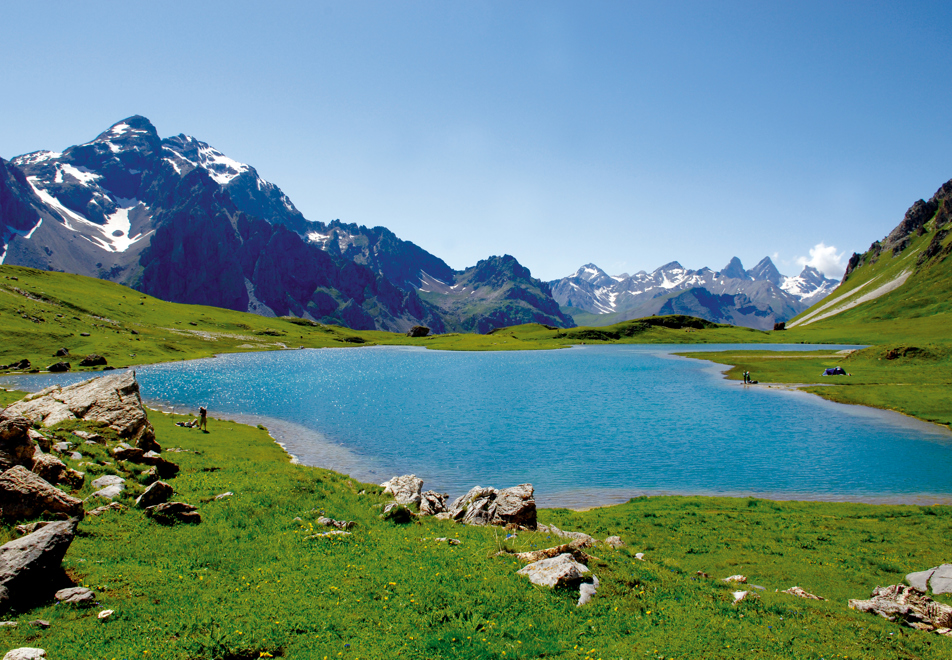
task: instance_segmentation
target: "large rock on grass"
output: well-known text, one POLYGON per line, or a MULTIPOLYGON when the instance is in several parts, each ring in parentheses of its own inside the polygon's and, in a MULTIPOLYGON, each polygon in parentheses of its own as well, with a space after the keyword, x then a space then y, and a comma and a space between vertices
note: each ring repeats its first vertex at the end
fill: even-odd
POLYGON ((19 539, 11 541, 0 547, 0 608, 5 608, 24 600, 37 600, 50 585, 51 579, 59 570, 63 559, 75 535, 78 519, 53 523, 19 539))
POLYGON ((513 525, 534 530, 537 524, 536 505, 533 496, 534 490, 531 484, 523 484, 502 490, 489 487, 475 487, 452 503, 448 508, 449 517, 455 519, 464 524, 475 525, 513 525))
POLYGON ((10 413, 8 408, 3 414, 3 418, 0 422, 0 471, 4 471, 16 465, 27 467, 32 467, 36 445, 30 434, 32 424, 30 419, 10 413))
POLYGON ((849 607, 858 611, 877 614, 891 621, 898 620, 910 626, 923 630, 946 630, 952 628, 952 607, 935 601, 916 588, 904 585, 893 585, 885 587, 875 587, 869 600, 849 600, 849 607))
POLYGON ((43 660, 47 658, 47 655, 45 650, 41 648, 31 647, 19 647, 8 652, 4 655, 2 660, 43 660))
POLYGON ((570 553, 564 553, 552 558, 544 559, 531 563, 519 570, 518 574, 527 576, 533 584, 550 587, 567 588, 576 588, 587 578, 584 574, 590 572, 587 566, 576 561, 570 553))
POLYGON ((418 478, 414 475, 405 475, 401 476, 396 476, 381 484, 385 493, 393 494, 394 500, 400 505, 419 504, 421 500, 421 493, 423 480, 418 478))
POLYGON ((174 492, 173 487, 166 482, 158 481, 151 484, 136 501, 136 506, 140 508, 147 508, 168 502, 174 492))
POLYGON ((909 584, 914 587, 925 593, 929 591, 930 587, 934 594, 952 593, 952 564, 944 564, 924 571, 908 574, 906 578, 909 584))
POLYGON ((170 525, 177 523, 184 523, 197 524, 201 522, 201 518, 196 506, 180 502, 168 502, 146 508, 146 514, 157 522, 170 525))
POLYGON ((43 513, 59 513, 74 517, 82 518, 84 514, 82 501, 67 494, 53 486, 45 480, 21 466, 15 466, 0 475, 0 517, 6 520, 14 520, 40 517, 43 513))
POLYGON ((137 446, 146 451, 161 449, 155 440, 155 434, 142 403, 137 382, 133 370, 93 379, 66 387, 52 386, 18 401, 6 409, 3 416, 22 415, 47 427, 65 420, 79 419, 104 422, 122 437, 132 439, 137 446))

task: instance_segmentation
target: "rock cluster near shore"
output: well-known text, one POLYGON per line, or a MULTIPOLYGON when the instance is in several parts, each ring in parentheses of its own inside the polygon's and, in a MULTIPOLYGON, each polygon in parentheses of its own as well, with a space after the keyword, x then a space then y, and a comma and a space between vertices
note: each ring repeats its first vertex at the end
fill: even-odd
MULTIPOLYGON (((201 522, 196 507, 180 502, 169 502, 174 489, 157 478, 175 476, 179 467, 159 454, 160 449, 142 403, 133 371, 99 378, 63 388, 53 386, 17 402, 0 412, 0 518, 8 522, 27 521, 15 528, 23 536, 0 547, 0 611, 24 604, 47 601, 55 590, 57 601, 74 604, 91 600, 91 592, 82 588, 62 589, 64 580, 69 583, 60 564, 86 513, 86 504, 97 505, 88 515, 98 515, 127 508, 112 500, 126 493, 127 477, 107 473, 91 483, 96 490, 83 501, 63 489, 78 490, 87 481, 84 473, 71 469, 52 453, 70 454, 76 461, 82 456, 71 449, 77 445, 107 445, 107 439, 100 433, 78 430, 69 432, 78 442, 53 442, 33 425, 51 426, 65 420, 99 421, 138 446, 120 443, 109 451, 121 462, 116 470, 128 472, 137 464, 149 467, 136 479, 153 482, 137 502, 157 523, 201 522)), ((65 432, 55 431, 61 439, 65 432)))

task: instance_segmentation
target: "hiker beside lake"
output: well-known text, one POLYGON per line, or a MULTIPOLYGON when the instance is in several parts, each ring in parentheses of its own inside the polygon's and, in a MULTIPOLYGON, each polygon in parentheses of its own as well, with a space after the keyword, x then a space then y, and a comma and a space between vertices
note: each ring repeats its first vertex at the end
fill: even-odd
POLYGON ((199 428, 207 433, 207 409, 205 406, 201 406, 199 410, 200 417, 199 424, 199 428))

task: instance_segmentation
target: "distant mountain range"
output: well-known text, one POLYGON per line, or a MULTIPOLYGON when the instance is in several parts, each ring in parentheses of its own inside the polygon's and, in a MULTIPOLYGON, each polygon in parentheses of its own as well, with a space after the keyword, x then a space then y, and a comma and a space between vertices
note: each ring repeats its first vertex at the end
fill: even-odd
POLYGON ((708 268, 697 270, 686 269, 677 262, 671 262, 650 273, 643 271, 630 275, 611 276, 593 264, 584 265, 572 275, 549 283, 556 301, 582 325, 607 325, 626 320, 654 315, 685 314, 716 322, 761 329, 772 329, 775 323, 790 319, 831 293, 840 282, 825 277, 813 267, 806 266, 797 278, 782 276, 768 256, 750 270, 745 270, 740 260, 736 256, 718 273, 708 268))
POLYGON ((548 285, 536 279, 512 257, 491 257, 464 271, 454 271, 445 262, 384 228, 309 221, 277 186, 260 178, 253 167, 233 160, 205 143, 184 134, 162 140, 148 118, 135 116, 117 123, 91 141, 59 152, 39 151, 0 162, 0 236, 3 242, 2 263, 76 273, 115 281, 169 301, 210 305, 268 315, 290 315, 357 328, 402 331, 421 323, 436 332, 487 330, 532 320, 565 328, 575 324, 553 301, 548 285))

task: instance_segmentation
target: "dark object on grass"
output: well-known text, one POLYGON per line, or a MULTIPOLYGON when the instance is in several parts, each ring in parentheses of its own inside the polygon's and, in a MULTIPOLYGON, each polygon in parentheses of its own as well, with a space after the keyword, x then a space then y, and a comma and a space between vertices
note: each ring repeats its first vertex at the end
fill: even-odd
POLYGON ((195 506, 180 502, 168 502, 146 508, 146 514, 154 520, 162 524, 171 525, 179 522, 183 523, 196 524, 201 523, 201 518, 195 506))
POLYGON ((69 356, 69 351, 67 348, 63 347, 56 351, 56 352, 53 357, 65 357, 69 356))
POLYGON ((48 366, 47 369, 50 372, 65 372, 71 369, 71 363, 61 361, 48 366))
POLYGON ((88 354, 80 363, 80 367, 103 366, 107 364, 107 360, 102 356, 95 354, 88 354))
POLYGON ((413 338, 418 338, 425 337, 429 334, 430 330, 428 327, 420 325, 413 326, 407 333, 407 336, 413 338))
POLYGON ((778 331, 785 330, 785 322, 777 322, 776 324, 775 322, 773 329, 774 331, 778 331))
POLYGON ((413 513, 405 506, 394 501, 386 505, 380 518, 391 521, 398 524, 406 524, 412 521, 413 517, 413 513))
POLYGON ((836 366, 838 367, 828 368, 823 372, 822 376, 847 375, 847 373, 842 367, 836 366))
POLYGON ((80 333, 80 336, 83 337, 89 337, 90 335, 90 333, 80 333))
POLYGON ((2 367, 3 369, 18 370, 26 370, 30 368, 31 364, 28 359, 24 359, 2 367))

